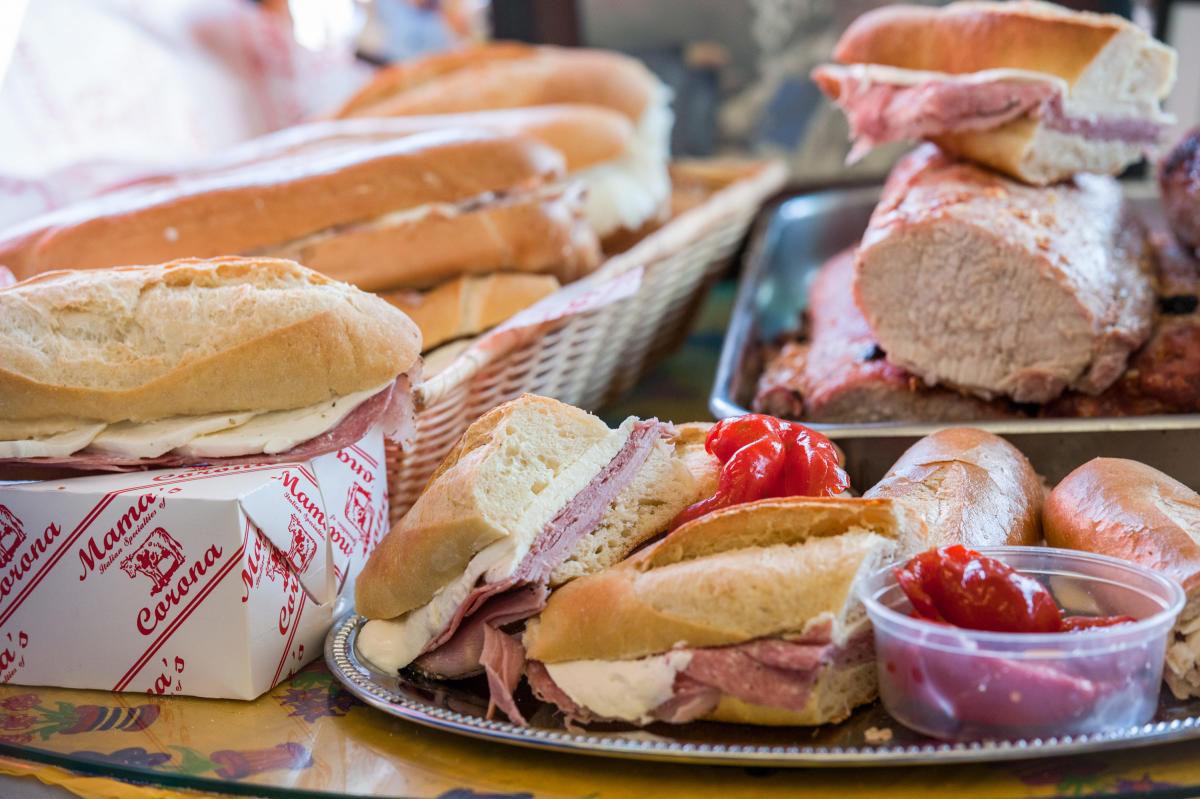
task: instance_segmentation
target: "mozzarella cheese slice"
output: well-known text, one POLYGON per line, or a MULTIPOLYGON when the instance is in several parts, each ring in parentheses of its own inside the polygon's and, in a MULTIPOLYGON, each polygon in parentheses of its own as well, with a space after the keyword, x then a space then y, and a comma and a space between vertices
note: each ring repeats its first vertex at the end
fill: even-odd
POLYGON ((87 446, 105 427, 105 423, 98 423, 77 428, 53 435, 31 439, 8 441, 0 441, 0 458, 66 457, 87 446))

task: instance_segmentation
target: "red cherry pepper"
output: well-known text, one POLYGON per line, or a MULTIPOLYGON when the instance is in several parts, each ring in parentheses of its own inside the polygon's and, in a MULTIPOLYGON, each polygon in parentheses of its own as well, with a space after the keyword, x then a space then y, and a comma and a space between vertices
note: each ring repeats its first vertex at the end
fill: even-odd
POLYGON ((918 617, 970 629, 1000 632, 1032 632, 1051 633, 1107 626, 1134 621, 1128 616, 1100 617, 1063 617, 1061 610, 1048 590, 1036 580, 1020 573, 1003 562, 958 545, 923 552, 894 570, 899 585, 911 602, 918 617))
POLYGON ((760 414, 749 414, 719 421, 706 436, 705 449, 723 464, 716 494, 685 509, 672 522, 672 529, 717 509, 769 497, 790 496, 832 496, 845 490, 850 481, 838 463, 837 451, 827 438, 801 425, 760 414))

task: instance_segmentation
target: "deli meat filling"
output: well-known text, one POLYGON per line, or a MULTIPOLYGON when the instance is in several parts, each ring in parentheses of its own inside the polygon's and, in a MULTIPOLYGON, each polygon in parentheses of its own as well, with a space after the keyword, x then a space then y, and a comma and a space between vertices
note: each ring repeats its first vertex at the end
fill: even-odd
MULTIPOLYGON (((686 723, 700 718, 713 710, 725 695, 753 705, 799 711, 806 709, 813 686, 827 668, 844 668, 870 661, 874 656, 871 630, 864 630, 840 645, 831 641, 829 626, 799 639, 763 638, 732 646, 673 650, 691 654, 689 664, 676 675, 671 697, 650 711, 652 719, 673 723, 686 723)), ((541 700, 556 705, 570 723, 622 720, 603 718, 580 706, 555 682, 544 665, 537 661, 527 661, 525 671, 533 692, 541 700)))
MULTIPOLYGON (((628 439, 609 463, 550 520, 513 573, 503 580, 476 586, 457 610, 448 625, 427 644, 414 666, 425 673, 445 677, 465 676, 483 667, 500 674, 502 668, 497 662, 485 662, 485 626, 498 627, 535 615, 544 607, 550 574, 567 559, 579 540, 596 528, 608 508, 631 482, 650 456, 656 441, 671 434, 670 426, 655 420, 643 420, 635 423, 628 439), (517 611, 494 615, 495 603, 504 602, 513 592, 525 594, 517 611)), ((501 647, 491 647, 487 652, 498 653, 501 647)))
POLYGON ((946 134, 993 129, 1025 115, 1037 117, 1050 129, 1095 140, 1153 144, 1160 136, 1162 126, 1151 120, 1105 117, 1072 117, 1065 113, 1061 90, 1054 82, 1002 77, 986 81, 933 79, 910 85, 857 76, 845 68, 823 66, 814 71, 814 77, 825 92, 834 98, 847 116, 854 145, 847 159, 850 164, 859 160, 874 146, 895 141, 928 139, 946 134))

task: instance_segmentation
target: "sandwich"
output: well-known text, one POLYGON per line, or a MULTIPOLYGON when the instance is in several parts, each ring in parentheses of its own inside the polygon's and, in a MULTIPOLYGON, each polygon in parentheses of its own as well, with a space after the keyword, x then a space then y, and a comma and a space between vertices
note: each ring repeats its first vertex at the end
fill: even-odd
POLYGON ((1145 235, 1125 203, 1118 182, 1106 176, 1082 175, 1044 190, 1030 187, 969 163, 957 161, 933 145, 924 145, 900 160, 890 174, 855 257, 855 300, 886 359, 931 385, 944 385, 987 399, 1006 396, 1019 403, 1045 403, 1068 389, 1098 395, 1124 372, 1128 357, 1151 334, 1154 300, 1145 235))
MULTIPOLYGON (((814 725, 839 721, 876 696, 877 680, 871 628, 856 594, 860 581, 896 556, 905 518, 894 500, 788 498, 760 500, 715 511, 679 527, 666 538, 610 568, 572 582, 554 593, 539 616, 528 623, 523 638, 526 677, 536 697, 557 707, 569 723, 616 721, 642 725, 654 722, 683 723, 700 719, 770 725, 814 725)), ((493 681, 492 698, 515 722, 520 716, 510 693, 498 692, 493 681)))
POLYGON ((1046 500, 1044 519, 1046 541, 1050 546, 1082 550, 1130 560, 1160 572, 1178 581, 1186 591, 1187 602, 1178 619, 1166 653, 1164 678, 1172 692, 1181 699, 1200 695, 1200 495, 1183 484, 1145 463, 1121 458, 1096 458, 1075 469, 1052 490, 1046 500))
POLYGON ((579 48, 563 48, 500 42, 464 50, 438 54, 382 69, 363 89, 334 114, 339 117, 383 117, 447 114, 569 103, 602 107, 623 115, 634 127, 634 140, 624 157, 590 176, 589 218, 602 238, 636 230, 665 213, 669 194, 669 178, 666 172, 673 118, 669 105, 670 92, 639 60, 616 52, 579 48))
POLYGON ((0 289, 0 466, 110 470, 198 464, 299 461, 353 444, 378 423, 389 437, 403 441, 413 435, 410 377, 419 371, 420 332, 404 314, 381 299, 285 260, 231 257, 209 260, 182 260, 161 265, 51 272, 0 289))
POLYGON ((493 409, 470 426, 435 471, 422 494, 371 555, 356 584, 356 611, 369 619, 358 636, 359 652, 380 671, 394 673, 407 667, 436 678, 461 678, 489 667, 496 672, 506 634, 542 608, 550 591, 577 577, 616 563, 645 541, 664 531, 675 514, 699 498, 700 485, 689 469, 684 450, 695 450, 697 435, 679 436, 668 423, 630 418, 615 430, 587 412, 548 398, 526 395, 493 409))
POLYGON ((507 271, 551 274, 565 283, 593 270, 599 263, 599 246, 584 217, 582 187, 564 180, 563 155, 530 137, 481 131, 442 130, 345 147, 303 148, 280 157, 200 171, 195 175, 126 188, 31 221, 2 237, 0 262, 21 278, 52 269, 152 263, 183 257, 211 257, 231 254, 291 258, 329 276, 367 290, 428 287, 462 275, 507 271))
POLYGON ((1028 2, 956 2, 940 8, 905 5, 887 6, 860 16, 844 33, 832 52, 837 65, 820 66, 813 72, 817 84, 846 112, 855 144, 850 159, 855 159, 877 144, 905 139, 933 141, 950 153, 984 164, 1033 185, 1045 185, 1082 172, 1113 174, 1141 158, 1172 121, 1159 107, 1175 80, 1175 52, 1120 16, 1072 11, 1050 3, 1028 2))

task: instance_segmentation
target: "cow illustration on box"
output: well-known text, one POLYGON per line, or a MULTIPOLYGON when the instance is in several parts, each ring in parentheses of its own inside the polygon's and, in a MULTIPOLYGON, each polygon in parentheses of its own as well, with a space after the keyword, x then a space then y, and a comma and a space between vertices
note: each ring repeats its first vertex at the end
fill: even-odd
POLYGON ((354 526, 359 533, 364 544, 371 541, 374 518, 371 507, 371 499, 369 491, 356 481, 352 486, 348 493, 344 516, 347 521, 354 526))
POLYGON ((155 595, 167 587, 171 577, 184 561, 182 546, 161 527, 156 527, 135 551, 121 561, 120 567, 131 579, 140 573, 150 578, 152 582, 151 596, 155 595))
POLYGON ((5 505, 0 505, 0 568, 7 566, 14 556, 26 537, 20 520, 5 505))
POLYGON ((297 574, 304 572, 308 567, 317 551, 317 542, 304 529, 302 524, 297 516, 292 515, 289 524, 289 531, 291 535, 291 544, 286 557, 297 574))

